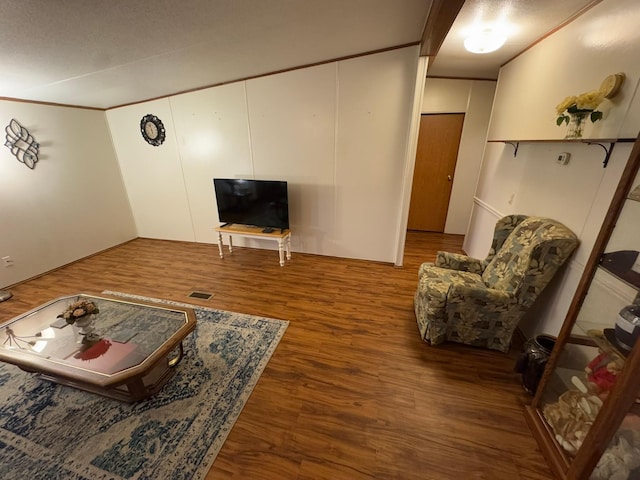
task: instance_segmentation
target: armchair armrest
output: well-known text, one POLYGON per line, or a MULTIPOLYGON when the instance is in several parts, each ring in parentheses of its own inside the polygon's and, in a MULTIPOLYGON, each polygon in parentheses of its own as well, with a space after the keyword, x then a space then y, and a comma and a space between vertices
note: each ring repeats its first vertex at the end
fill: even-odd
POLYGON ((445 268, 453 270, 464 271, 472 273, 481 274, 483 270, 482 261, 465 255, 448 252, 438 251, 435 262, 435 266, 442 268, 445 268))

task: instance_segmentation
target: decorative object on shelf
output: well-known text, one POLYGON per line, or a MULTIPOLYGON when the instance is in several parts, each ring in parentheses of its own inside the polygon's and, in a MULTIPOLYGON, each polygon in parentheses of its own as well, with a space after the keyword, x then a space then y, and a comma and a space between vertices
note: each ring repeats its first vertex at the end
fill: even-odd
POLYGON ((10 291, 6 290, 0 290, 0 302, 3 302, 10 299, 12 297, 12 293, 10 291))
POLYGON ((153 146, 159 146, 164 142, 166 135, 164 126, 161 120, 156 115, 148 114, 141 119, 140 128, 142 135, 146 142, 153 146))
POLYGON ((617 316, 615 326, 615 338, 617 345, 628 352, 632 350, 640 334, 640 305, 628 305, 621 310, 617 316))
POLYGON ((560 395, 557 402, 547 404, 543 410, 544 416, 551 426, 560 445, 571 455, 576 454, 605 400, 614 386, 622 368, 618 363, 617 358, 606 352, 601 352, 585 366, 586 382, 577 376, 571 377, 571 382, 575 389, 570 389, 560 395))
POLYGON ((640 466, 640 434, 637 427, 637 415, 631 415, 624 423, 631 423, 632 418, 635 424, 628 427, 622 428, 614 436, 609 446, 600 459, 596 467, 588 479, 590 480, 632 479, 637 478, 638 470, 640 466))
POLYGON ((593 393, 597 394, 603 401, 613 388, 620 373, 624 365, 619 365, 617 355, 613 355, 602 350, 597 356, 590 361, 585 369, 589 390, 593 393))
POLYGON ((625 79, 625 73, 618 73, 616 74, 608 75, 601 84, 598 90, 594 90, 582 93, 576 96, 568 96, 556 106, 557 118, 555 123, 559 126, 565 123, 569 126, 565 139, 575 139, 582 138, 584 128, 587 118, 593 123, 603 118, 603 113, 595 109, 606 99, 613 98, 619 91, 625 79))
POLYGON ((38 161, 39 145, 29 131, 16 120, 12 119, 5 129, 6 135, 5 146, 9 148, 14 156, 22 163, 31 169, 34 169, 35 165, 38 161))
POLYGON ((602 329, 588 329, 587 332, 588 337, 594 341, 600 351, 608 354, 611 359, 616 363, 618 371, 624 367, 625 360, 629 353, 619 347, 615 338, 615 332, 613 328, 604 328, 602 329))
POLYGON ((585 123, 588 117, 592 123, 603 118, 603 112, 595 110, 605 98, 603 93, 598 90, 594 90, 575 96, 568 96, 556 106, 557 118, 555 123, 559 126, 565 123, 569 126, 565 139, 569 139, 582 138, 583 131, 585 123))
POLYGON ((603 81, 599 89, 603 94, 605 98, 612 98, 617 95, 625 79, 625 74, 621 72, 620 73, 608 75, 603 81))
POLYGON ((585 389, 568 390, 559 396, 557 402, 547 404, 543 409, 543 414, 545 419, 551 427, 559 444, 571 455, 575 455, 581 446, 589 428, 595 419, 603 403, 601 398, 585 389))
POLYGON ((595 112, 587 111, 578 111, 573 113, 569 113, 569 117, 568 126, 567 132, 565 136, 566 139, 573 139, 582 138, 585 124, 588 116, 595 112))

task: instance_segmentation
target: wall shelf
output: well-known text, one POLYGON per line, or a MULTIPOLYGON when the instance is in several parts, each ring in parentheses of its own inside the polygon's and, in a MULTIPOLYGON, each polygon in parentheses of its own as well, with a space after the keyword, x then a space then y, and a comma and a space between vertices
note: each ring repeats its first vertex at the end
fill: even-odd
POLYGON ((597 145, 603 148, 605 152, 605 157, 603 161, 603 168, 607 167, 611 154, 616 143, 630 143, 635 142, 636 138, 616 138, 588 139, 585 138, 581 139, 556 139, 534 140, 520 140, 510 139, 488 140, 487 143, 502 143, 511 145, 514 149, 514 157, 518 156, 517 155, 520 143, 580 143, 590 145, 597 145))

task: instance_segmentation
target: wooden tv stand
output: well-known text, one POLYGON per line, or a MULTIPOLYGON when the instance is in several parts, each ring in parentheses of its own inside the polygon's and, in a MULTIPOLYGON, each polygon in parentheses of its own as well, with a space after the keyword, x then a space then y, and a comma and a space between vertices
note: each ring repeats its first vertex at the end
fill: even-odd
POLYGON ((229 253, 233 253, 232 236, 234 235, 243 236, 249 238, 277 240, 278 245, 280 266, 284 266, 285 262, 285 252, 287 261, 291 259, 291 231, 287 229, 274 228, 272 232, 263 232, 264 228, 252 226, 236 224, 226 224, 214 229, 218 232, 218 245, 220 257, 224 259, 222 234, 229 234, 229 253))

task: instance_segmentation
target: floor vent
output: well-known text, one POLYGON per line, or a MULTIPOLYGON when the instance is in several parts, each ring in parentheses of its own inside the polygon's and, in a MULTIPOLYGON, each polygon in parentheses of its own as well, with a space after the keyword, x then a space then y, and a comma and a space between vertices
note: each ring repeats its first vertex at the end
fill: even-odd
POLYGON ((194 291, 189 294, 188 297, 201 299, 206 300, 208 300, 214 295, 209 293, 203 292, 194 291))

